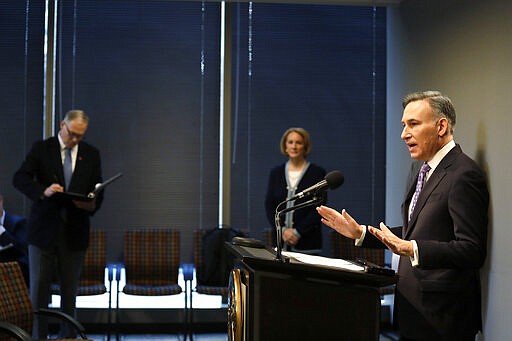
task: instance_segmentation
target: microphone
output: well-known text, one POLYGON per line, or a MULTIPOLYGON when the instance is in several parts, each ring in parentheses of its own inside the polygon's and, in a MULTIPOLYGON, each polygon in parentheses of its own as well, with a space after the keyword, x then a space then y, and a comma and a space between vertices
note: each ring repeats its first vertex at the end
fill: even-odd
POLYGON ((339 170, 335 170, 328 173, 323 180, 312 186, 300 192, 293 197, 286 201, 290 201, 302 198, 309 195, 318 193, 324 191, 328 189, 335 189, 341 186, 344 181, 344 176, 339 170))

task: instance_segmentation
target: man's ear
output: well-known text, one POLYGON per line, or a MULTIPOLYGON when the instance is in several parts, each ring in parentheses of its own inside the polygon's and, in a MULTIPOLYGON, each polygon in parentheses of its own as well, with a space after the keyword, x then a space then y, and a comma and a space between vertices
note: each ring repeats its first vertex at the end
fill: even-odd
POLYGON ((448 132, 449 128, 448 121, 445 117, 441 117, 438 122, 438 135, 441 137, 445 136, 448 132))

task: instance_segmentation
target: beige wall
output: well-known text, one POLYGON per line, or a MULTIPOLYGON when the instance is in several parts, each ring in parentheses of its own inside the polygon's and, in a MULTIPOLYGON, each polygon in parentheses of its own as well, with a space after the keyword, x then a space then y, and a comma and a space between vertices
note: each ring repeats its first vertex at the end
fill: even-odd
POLYGON ((386 221, 391 224, 400 223, 399 210, 409 158, 404 146, 400 139, 401 96, 410 91, 428 89, 439 89, 453 100, 457 111, 456 140, 467 154, 476 159, 488 173, 491 198, 488 251, 487 263, 482 270, 484 321, 484 334, 479 336, 479 340, 508 340, 512 332, 512 296, 509 291, 512 284, 512 187, 511 157, 512 141, 512 21, 512 1, 504 0, 470 1, 440 0, 405 0, 400 7, 388 8, 388 99, 387 200, 386 221))

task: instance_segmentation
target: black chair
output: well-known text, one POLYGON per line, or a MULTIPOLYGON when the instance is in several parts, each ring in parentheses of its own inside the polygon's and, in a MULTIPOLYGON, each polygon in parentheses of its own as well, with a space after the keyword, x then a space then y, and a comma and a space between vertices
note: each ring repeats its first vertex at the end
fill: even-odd
MULTIPOLYGON (((189 296, 190 308, 188 325, 190 329, 189 334, 192 340, 192 332, 194 324, 194 313, 192 295, 194 290, 197 294, 214 295, 221 295, 223 303, 227 303, 229 290, 228 285, 230 273, 233 267, 233 256, 225 249, 225 242, 231 241, 233 237, 242 237, 246 235, 246 231, 240 231, 232 228, 225 227, 206 230, 202 229, 197 229, 193 231, 194 254, 194 262, 196 278, 196 284, 195 288, 190 287, 189 296)), ((184 272, 184 279, 191 284, 192 278, 192 273, 191 268, 184 272)))

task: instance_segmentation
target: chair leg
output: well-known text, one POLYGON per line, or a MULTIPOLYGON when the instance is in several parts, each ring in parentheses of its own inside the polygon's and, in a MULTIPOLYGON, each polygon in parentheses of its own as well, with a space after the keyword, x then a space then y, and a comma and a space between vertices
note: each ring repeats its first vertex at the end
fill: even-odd
POLYGON ((112 283, 110 281, 109 288, 109 301, 108 310, 107 315, 108 313, 107 320, 107 341, 110 341, 111 327, 111 305, 112 305, 111 298, 112 283))
POLYGON ((188 319, 188 281, 185 281, 185 290, 184 294, 185 298, 184 311, 184 324, 183 322, 184 328, 184 341, 185 339, 186 341, 189 330, 188 319))
POLYGON ((190 339, 190 341, 193 341, 194 328, 193 317, 193 313, 192 288, 192 283, 190 283, 189 300, 190 307, 189 310, 189 320, 188 324, 189 326, 189 330, 188 334, 190 339))
POLYGON ((183 276, 185 284, 185 341, 189 337, 191 341, 193 332, 191 325, 192 296, 192 284, 194 268, 192 264, 182 264, 182 268, 183 276))
POLYGON ((115 272, 116 290, 116 309, 112 312, 115 314, 114 319, 114 326, 116 341, 120 341, 120 290, 121 272, 124 266, 122 263, 117 263, 115 264, 114 265, 115 272))
MULTIPOLYGON (((115 327, 116 341, 118 341, 120 340, 120 336, 119 334, 120 330, 119 319, 120 311, 119 304, 119 281, 116 281, 117 285, 116 286, 116 300, 115 319, 115 327)), ((119 269, 115 270, 118 271, 119 271, 119 269)))

